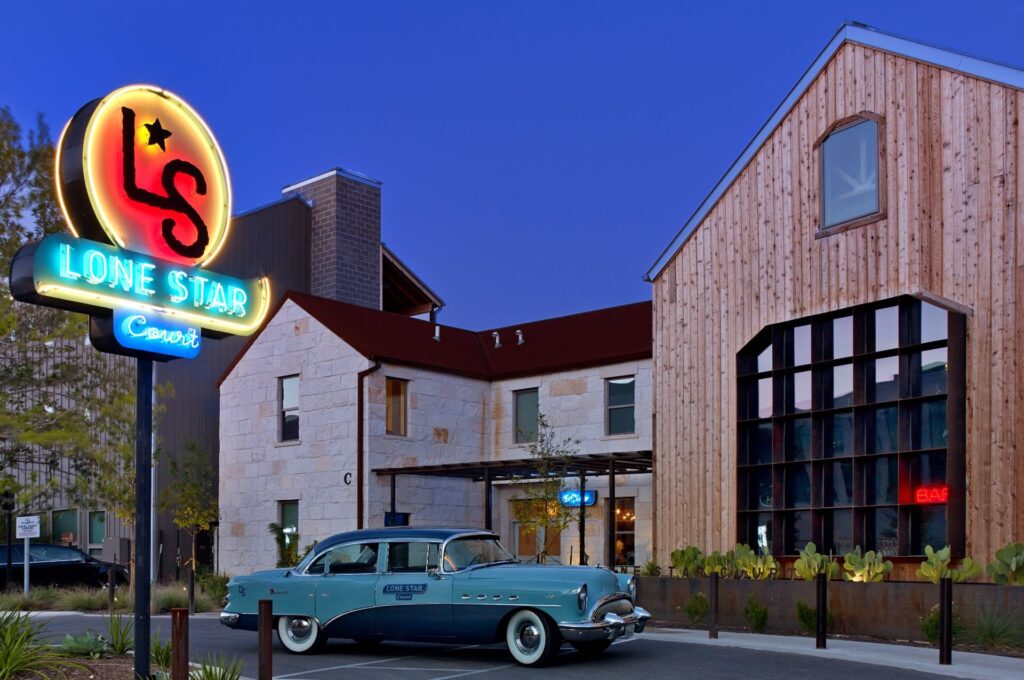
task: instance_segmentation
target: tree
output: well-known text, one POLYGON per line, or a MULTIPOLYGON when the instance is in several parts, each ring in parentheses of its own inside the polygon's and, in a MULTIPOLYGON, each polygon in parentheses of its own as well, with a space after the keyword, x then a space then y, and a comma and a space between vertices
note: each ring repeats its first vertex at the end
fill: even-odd
POLYGON ((212 525, 218 521, 219 516, 216 485, 213 465, 207 452, 193 441, 186 445, 182 460, 170 459, 169 468, 172 481, 160 493, 160 510, 171 513, 174 524, 188 533, 191 540, 191 555, 189 561, 189 612, 195 614, 195 576, 197 564, 197 537, 200 532, 209 531, 212 525))
MULTIPOLYGON (((576 518, 576 513, 570 508, 564 507, 560 501, 560 494, 565 488, 565 480, 572 457, 578 453, 580 440, 572 438, 559 439, 543 414, 538 414, 537 438, 526 447, 536 463, 537 476, 518 481, 523 492, 513 497, 513 516, 523 529, 538 536, 543 532, 545 537, 553 531, 559 532, 569 526, 576 518)), ((545 547, 538 557, 538 561, 544 561, 547 556, 545 547)))
MULTIPOLYGON (((131 364, 121 358, 102 355, 87 345, 88 320, 85 316, 12 301, 7 276, 0 276, 0 466, 0 491, 14 491, 20 511, 44 509, 61 493, 69 503, 92 503, 103 498, 90 495, 90 481, 101 474, 117 448, 132 440, 131 426, 134 407, 131 364)), ((35 128, 25 135, 7 108, 0 106, 0 259, 4 273, 17 250, 27 242, 67 229, 54 192, 54 149, 46 123, 40 117, 35 128)))

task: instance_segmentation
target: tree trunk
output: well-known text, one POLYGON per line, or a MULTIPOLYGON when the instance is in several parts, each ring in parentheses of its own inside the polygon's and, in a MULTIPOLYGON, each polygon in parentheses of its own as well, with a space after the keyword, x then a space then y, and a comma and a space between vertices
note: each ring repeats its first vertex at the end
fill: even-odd
POLYGON ((197 542, 197 537, 195 531, 191 535, 191 554, 189 574, 188 592, 189 600, 189 612, 190 616, 194 616, 196 612, 195 603, 195 580, 196 564, 197 542))

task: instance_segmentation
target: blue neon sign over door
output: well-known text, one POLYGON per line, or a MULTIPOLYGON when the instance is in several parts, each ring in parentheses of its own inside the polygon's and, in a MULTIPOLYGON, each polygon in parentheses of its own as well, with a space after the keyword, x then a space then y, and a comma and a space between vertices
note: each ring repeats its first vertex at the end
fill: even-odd
MULTIPOLYGON (((560 504, 565 507, 580 507, 581 495, 580 490, 566 490, 559 493, 559 498, 560 504)), ((596 490, 587 490, 583 492, 583 499, 586 506, 593 506, 596 502, 596 490)))

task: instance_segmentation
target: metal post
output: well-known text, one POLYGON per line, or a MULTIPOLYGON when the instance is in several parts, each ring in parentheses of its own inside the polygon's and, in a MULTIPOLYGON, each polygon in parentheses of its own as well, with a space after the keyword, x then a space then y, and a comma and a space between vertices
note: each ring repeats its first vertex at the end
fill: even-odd
POLYGON ((135 612, 134 617, 134 672, 136 678, 150 678, 150 621, 151 523, 152 400, 153 361, 139 358, 136 364, 136 407, 135 474, 136 494, 135 498, 134 553, 135 564, 134 579, 135 612))
POLYGON ((392 474, 390 477, 390 511, 393 525, 396 521, 396 475, 392 474))
POLYGON ((579 520, 579 565, 588 565, 588 557, 586 553, 586 504, 585 500, 586 492, 586 481, 585 470, 580 470, 580 497, 579 520))
POLYGON ((30 548, 30 538, 24 538, 23 555, 23 596, 27 599, 29 595, 29 559, 28 559, 30 548))
POLYGON ((719 598, 719 576, 718 572, 713 572, 710 576, 710 614, 709 639, 718 639, 719 598))
POLYGON ((817 598, 816 607, 816 649, 826 649, 828 609, 827 604, 827 575, 823 573, 819 573, 816 577, 816 594, 817 598))
POLYGON ((4 493, 3 498, 3 508, 6 513, 6 532, 7 536, 6 543, 7 547, 6 558, 6 566, 4 587, 7 589, 11 588, 13 568, 12 564, 14 536, 13 517, 14 502, 13 493, 9 491, 4 493))
POLYGON ((272 680, 272 604, 272 600, 259 600, 258 605, 258 680, 272 680))
POLYGON ((940 665, 951 665, 953 619, 952 584, 952 578, 943 576, 940 580, 940 631, 939 635, 940 665))
POLYGON ((615 535, 616 521, 615 510, 616 500, 615 477, 615 462, 612 458, 609 462, 609 493, 607 513, 607 524, 606 528, 607 548, 607 564, 614 572, 615 568, 615 535))
POLYGON ((188 610, 184 608, 171 608, 171 621, 172 625, 171 636, 172 657, 171 674, 172 680, 188 680, 189 674, 189 654, 188 645, 189 641, 188 624, 188 610))
POLYGON ((107 587, 108 611, 112 616, 115 606, 115 590, 116 586, 115 573, 114 569, 108 567, 107 574, 107 587))
POLYGON ((492 531, 493 527, 492 507, 493 501, 492 475, 490 467, 486 467, 484 471, 485 493, 485 528, 492 531))

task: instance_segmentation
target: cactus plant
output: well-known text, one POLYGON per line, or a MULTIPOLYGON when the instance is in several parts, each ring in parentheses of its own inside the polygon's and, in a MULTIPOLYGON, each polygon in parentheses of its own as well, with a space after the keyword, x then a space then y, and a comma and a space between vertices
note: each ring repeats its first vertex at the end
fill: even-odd
POLYGON ((731 550, 723 554, 717 551, 713 552, 707 556, 704 562, 704 574, 709 575, 716 572, 722 578, 735 578, 737 574, 735 556, 735 552, 731 550))
POLYGON ((981 567, 968 556, 963 559, 960 567, 955 569, 949 566, 951 559, 951 551, 949 545, 936 552, 930 545, 925 547, 926 558, 916 572, 918 577, 936 584, 944 577, 950 577, 956 582, 964 582, 981 574, 981 567))
POLYGON ((893 568, 892 562, 884 559, 882 555, 871 550, 862 555, 860 546, 856 546, 853 552, 844 555, 843 574, 845 580, 855 582, 882 582, 893 568))
POLYGON ((738 544, 734 550, 736 570, 741 576, 755 580, 768 580, 774 577, 779 567, 778 563, 771 554, 757 555, 749 546, 738 544))
POLYGON ((996 552, 994 561, 987 566, 987 573, 996 584, 1024 586, 1024 543, 1016 542, 1010 542, 996 552))
POLYGON ((704 574, 704 556, 701 550, 695 546, 687 546, 686 548, 674 550, 671 554, 671 560, 674 572, 681 577, 693 578, 704 574))
POLYGON ((840 567, 831 555, 827 556, 817 552, 816 545, 812 542, 808 542, 803 550, 799 551, 799 557, 794 564, 794 568, 798 576, 806 581, 814 580, 818 574, 826 574, 828 579, 837 578, 840 572, 840 567))

